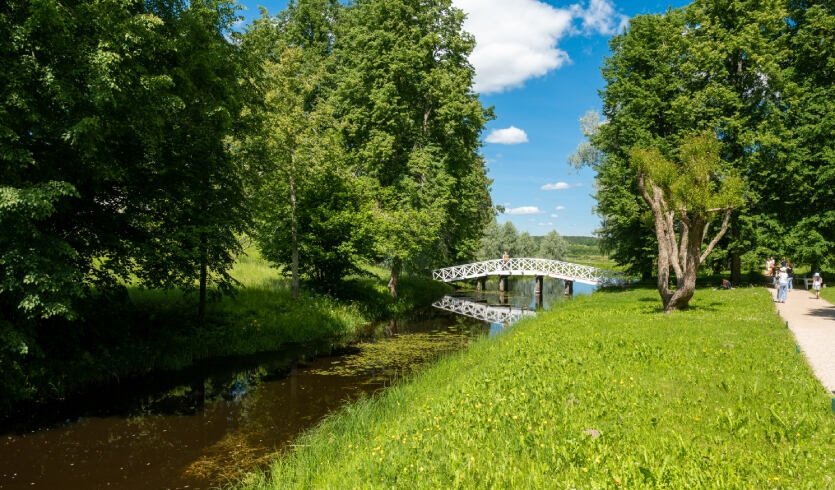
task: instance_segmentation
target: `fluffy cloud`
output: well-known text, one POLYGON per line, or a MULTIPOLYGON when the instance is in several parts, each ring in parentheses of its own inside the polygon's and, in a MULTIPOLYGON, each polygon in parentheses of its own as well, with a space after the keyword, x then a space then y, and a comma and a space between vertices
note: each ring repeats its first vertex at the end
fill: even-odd
MULTIPOLYGON (((564 182, 558 182, 556 183, 551 183, 541 186, 541 190, 551 191, 552 190, 564 190, 580 186, 582 184, 571 184, 564 182)), ((560 210, 560 207, 556 208, 560 210)))
POLYGON ((554 219, 559 218, 559 215, 557 214, 552 214, 550 215, 552 219, 553 217, 554 219))
POLYGON ((584 9, 574 6, 576 14, 582 23, 582 29, 584 33, 590 34, 597 33, 605 35, 610 35, 615 34, 623 30, 628 25, 628 17, 617 13, 609 0, 590 0, 588 7, 584 9))
POLYGON ((569 55, 557 45, 566 35, 598 33, 608 35, 614 32, 626 22, 625 17, 615 12, 610 0, 590 0, 587 8, 577 4, 562 8, 557 8, 538 0, 453 0, 454 5, 467 13, 464 29, 475 36, 476 46, 469 59, 476 69, 475 90, 481 93, 498 92, 520 86, 528 79, 542 76, 570 61, 569 55))
POLYGON ((524 143, 528 142, 528 138, 526 132, 511 125, 509 128, 493 130, 484 140, 488 143, 504 144, 509 145, 524 143))
POLYGON ((559 211, 567 209, 563 205, 559 205, 555 207, 555 210, 559 211))
POLYGON ((540 214, 542 211, 538 207, 534 206, 521 206, 523 207, 512 208, 508 208, 505 210, 505 214, 512 215, 529 215, 540 214))

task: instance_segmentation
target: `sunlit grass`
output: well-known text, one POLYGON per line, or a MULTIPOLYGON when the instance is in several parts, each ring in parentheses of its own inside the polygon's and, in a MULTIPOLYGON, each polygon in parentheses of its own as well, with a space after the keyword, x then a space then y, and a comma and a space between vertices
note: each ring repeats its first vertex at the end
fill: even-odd
POLYGON ((813 377, 783 323, 776 316, 767 290, 743 288, 730 291, 699 290, 689 311, 660 314, 657 293, 651 289, 581 297, 558 309, 517 325, 504 335, 483 341, 376 397, 349 406, 297 441, 295 450, 278 458, 268 474, 251 474, 242 486, 258 488, 780 488, 833 488, 835 484, 835 423, 828 394, 813 377))
POLYGON ((835 288, 831 287, 826 287, 821 289, 821 297, 830 302, 831 303, 835 303, 835 288))

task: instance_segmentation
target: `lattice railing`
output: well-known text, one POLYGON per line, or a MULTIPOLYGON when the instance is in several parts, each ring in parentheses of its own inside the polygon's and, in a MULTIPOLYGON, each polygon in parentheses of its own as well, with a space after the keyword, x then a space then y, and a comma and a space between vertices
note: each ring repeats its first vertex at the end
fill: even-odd
POLYGON ((437 301, 432 305, 437 308, 485 321, 492 323, 513 323, 526 316, 535 316, 535 311, 507 306, 494 306, 475 302, 449 296, 445 296, 440 300, 437 301))
POLYGON ((433 271, 433 278, 445 282, 451 282, 488 276, 505 275, 532 276, 543 276, 589 284, 600 285, 620 284, 624 282, 623 276, 615 272, 584 265, 576 264, 555 260, 535 258, 510 258, 509 260, 497 259, 444 268, 433 271))

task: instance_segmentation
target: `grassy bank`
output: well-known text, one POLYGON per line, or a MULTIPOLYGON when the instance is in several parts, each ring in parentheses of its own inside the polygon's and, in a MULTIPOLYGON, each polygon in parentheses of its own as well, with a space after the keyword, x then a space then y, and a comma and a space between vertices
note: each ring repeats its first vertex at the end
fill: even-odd
POLYGON ((835 287, 826 287, 821 290, 821 297, 825 299, 831 303, 835 304, 835 287))
POLYGON ((491 487, 538 488, 833 488, 835 473, 835 421, 827 393, 814 379, 764 289, 739 289, 731 291, 699 290, 690 311, 661 315, 655 290, 597 294, 575 300, 564 307, 519 324, 498 338, 485 340, 377 397, 353 404, 298 440, 294 451, 275 460, 270 476, 251 475, 241 486, 260 488, 491 487))
POLYGON ((287 279, 258 256, 254 250, 236 262, 232 274, 243 286, 232 295, 214 296, 207 306, 206 322, 201 325, 196 322, 196 293, 186 294, 178 290, 148 290, 132 288, 125 297, 91 303, 77 323, 59 322, 47 323, 40 327, 38 347, 26 360, 27 388, 13 394, 1 394, 0 411, 18 401, 61 398, 90 385, 156 371, 178 370, 205 359, 248 355, 278 350, 290 345, 305 344, 309 350, 326 349, 331 345, 350 342, 372 322, 410 311, 418 306, 427 304, 447 290, 447 286, 427 280, 406 276, 402 279, 400 300, 394 303, 386 288, 386 270, 373 270, 362 276, 350 278, 331 296, 304 291, 299 299, 292 298, 287 279))

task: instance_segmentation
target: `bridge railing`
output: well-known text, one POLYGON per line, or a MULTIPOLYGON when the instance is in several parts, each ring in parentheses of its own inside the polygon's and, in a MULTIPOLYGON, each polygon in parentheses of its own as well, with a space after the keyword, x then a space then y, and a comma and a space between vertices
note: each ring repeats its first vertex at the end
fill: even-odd
POLYGON ((466 316, 493 323, 513 323, 526 316, 535 316, 535 311, 515 307, 505 306, 496 306, 484 304, 450 296, 446 296, 432 304, 434 307, 466 316))
POLYGON ((596 285, 610 285, 623 284, 625 280, 622 275, 616 272, 589 266, 555 260, 536 258, 510 258, 509 260, 495 259, 443 268, 433 271, 433 279, 445 282, 450 282, 488 276, 499 275, 544 276, 596 285))

